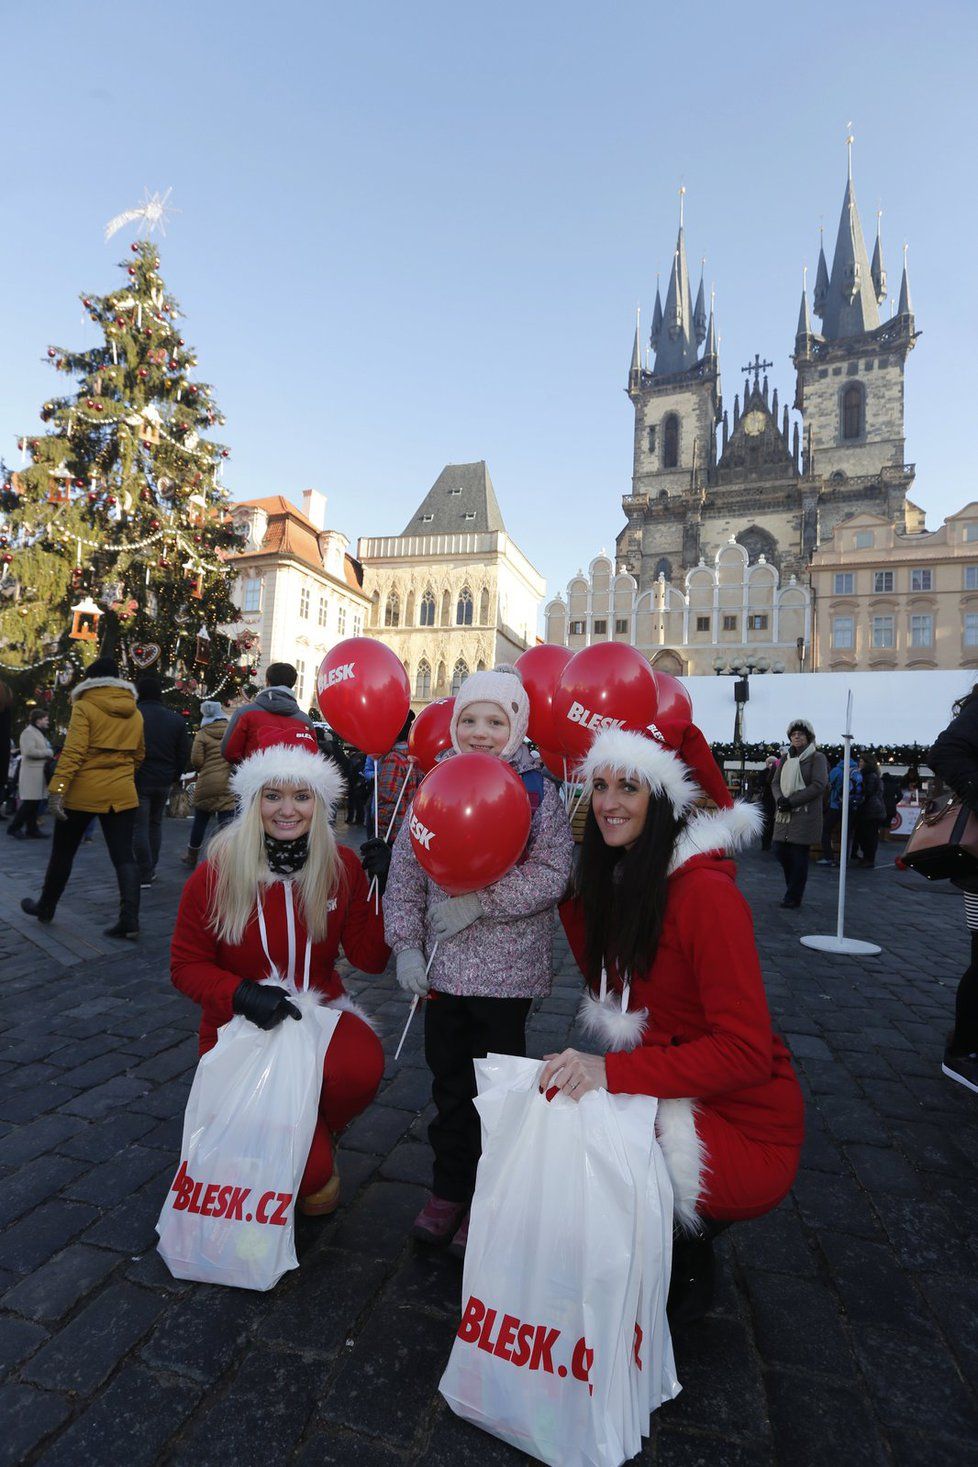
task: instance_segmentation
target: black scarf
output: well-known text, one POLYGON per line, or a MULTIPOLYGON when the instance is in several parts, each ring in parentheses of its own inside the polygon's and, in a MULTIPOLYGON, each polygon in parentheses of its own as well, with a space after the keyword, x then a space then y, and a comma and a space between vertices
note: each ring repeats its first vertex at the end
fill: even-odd
POLYGON ((304 867, 308 854, 308 835, 304 834, 292 840, 281 840, 264 833, 264 845, 266 856, 270 870, 274 875, 289 876, 295 874, 304 867))

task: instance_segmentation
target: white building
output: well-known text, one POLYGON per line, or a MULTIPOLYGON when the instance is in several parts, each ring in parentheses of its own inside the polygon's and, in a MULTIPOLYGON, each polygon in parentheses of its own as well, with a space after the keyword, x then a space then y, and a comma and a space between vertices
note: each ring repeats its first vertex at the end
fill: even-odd
POLYGON ((323 657, 336 642, 362 633, 369 611, 369 600, 362 587, 362 567, 347 552, 348 540, 338 531, 325 529, 326 498, 312 489, 303 491, 301 511, 281 494, 237 503, 232 508, 233 523, 247 532, 246 547, 230 560, 238 572, 233 595, 240 608, 243 626, 258 636, 258 681, 263 681, 264 670, 271 662, 291 662, 299 672, 296 695, 301 708, 314 704, 316 675, 323 657))

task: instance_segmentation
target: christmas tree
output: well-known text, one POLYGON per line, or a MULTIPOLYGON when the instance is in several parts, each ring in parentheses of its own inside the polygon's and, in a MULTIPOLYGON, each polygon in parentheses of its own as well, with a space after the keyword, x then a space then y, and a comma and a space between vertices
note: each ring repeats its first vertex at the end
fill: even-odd
POLYGON ((228 449, 205 435, 223 421, 207 384, 191 380, 197 358, 180 333, 178 303, 165 291, 154 241, 133 243, 122 288, 105 297, 84 296, 82 305, 103 333, 103 344, 81 352, 50 346, 46 353, 54 370, 73 380, 73 392, 52 397, 41 409, 44 433, 20 440, 22 464, 15 472, 0 464, 0 672, 24 699, 39 695, 46 701, 77 678, 96 653, 114 654, 129 677, 149 668, 161 675, 170 701, 186 708, 192 699, 231 696, 252 674, 251 635, 235 631, 240 616, 230 597, 234 574, 224 560, 241 548, 221 479, 228 449))

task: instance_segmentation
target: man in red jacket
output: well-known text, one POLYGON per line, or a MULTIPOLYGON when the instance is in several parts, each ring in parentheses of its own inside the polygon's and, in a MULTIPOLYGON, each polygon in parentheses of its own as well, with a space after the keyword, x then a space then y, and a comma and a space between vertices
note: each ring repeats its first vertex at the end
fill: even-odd
POLYGON ((221 751, 228 763, 237 764, 259 750, 280 744, 303 748, 314 754, 318 754, 318 741, 311 721, 300 709, 293 692, 298 676, 296 668, 290 664, 272 663, 266 671, 266 687, 257 694, 253 702, 244 705, 233 713, 222 741, 221 751))

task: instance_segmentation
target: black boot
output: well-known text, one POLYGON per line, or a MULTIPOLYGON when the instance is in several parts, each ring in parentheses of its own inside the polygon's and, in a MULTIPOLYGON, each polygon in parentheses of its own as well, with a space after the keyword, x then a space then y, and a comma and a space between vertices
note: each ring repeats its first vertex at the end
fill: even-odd
POLYGON ((103 935, 115 938, 135 940, 139 937, 139 912, 140 880, 138 868, 134 863, 117 868, 117 877, 120 894, 120 909, 117 923, 105 930, 103 935))
POLYGON ((699 1321, 707 1314, 713 1303, 716 1283, 716 1263, 713 1248, 713 1239, 731 1224, 704 1219, 700 1221, 701 1232, 696 1236, 676 1230, 673 1240, 672 1271, 667 1306, 667 1316, 672 1329, 679 1329, 699 1321))
POLYGON ((46 905, 43 897, 38 901, 28 898, 21 899, 21 910, 27 914, 36 917, 42 924, 49 924, 53 919, 55 907, 46 905))

